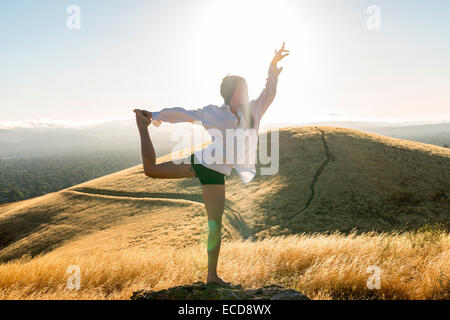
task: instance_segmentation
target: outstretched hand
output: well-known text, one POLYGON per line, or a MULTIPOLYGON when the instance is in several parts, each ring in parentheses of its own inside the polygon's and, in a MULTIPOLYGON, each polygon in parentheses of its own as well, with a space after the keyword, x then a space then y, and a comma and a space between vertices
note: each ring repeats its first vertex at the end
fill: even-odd
POLYGON ((283 67, 278 68, 277 65, 277 63, 281 61, 284 58, 289 55, 290 51, 289 50, 285 50, 285 42, 283 42, 283 45, 281 49, 279 50, 275 50, 275 55, 270 65, 276 67, 277 75, 279 75, 283 69, 283 67), (286 54, 283 54, 284 53, 286 54))

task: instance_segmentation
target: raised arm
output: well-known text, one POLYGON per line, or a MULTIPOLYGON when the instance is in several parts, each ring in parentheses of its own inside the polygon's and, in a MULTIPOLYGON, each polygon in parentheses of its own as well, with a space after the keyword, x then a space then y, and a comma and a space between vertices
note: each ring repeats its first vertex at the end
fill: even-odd
POLYGON ((194 110, 187 110, 183 108, 179 107, 175 107, 173 108, 165 108, 158 112, 152 112, 152 118, 154 126, 160 126, 161 122, 176 123, 184 122, 188 122, 192 123, 196 121, 205 121, 206 111, 207 107, 201 108, 194 110))
POLYGON ((157 112, 150 112, 145 110, 141 110, 144 115, 145 116, 152 120, 153 125, 157 127, 160 126, 161 122, 176 123, 186 122, 193 123, 197 121, 202 122, 203 126, 209 124, 214 118, 213 114, 215 106, 213 105, 209 105, 202 108, 192 110, 188 110, 181 107, 165 108, 157 112))
POLYGON ((283 69, 283 67, 278 68, 276 64, 285 57, 289 55, 289 50, 285 50, 285 42, 280 50, 275 50, 275 55, 269 67, 268 74, 265 87, 259 97, 255 100, 252 108, 253 116, 260 119, 264 114, 273 101, 275 97, 278 80, 279 75, 283 69))

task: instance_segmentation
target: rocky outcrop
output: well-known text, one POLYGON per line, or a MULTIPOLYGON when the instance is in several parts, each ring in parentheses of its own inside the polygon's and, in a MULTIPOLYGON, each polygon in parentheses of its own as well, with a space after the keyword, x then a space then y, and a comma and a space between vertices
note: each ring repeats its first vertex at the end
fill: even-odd
POLYGON ((206 284, 198 281, 197 283, 178 286, 159 291, 141 291, 135 292, 131 298, 131 300, 310 300, 305 295, 295 290, 286 288, 276 285, 271 285, 256 289, 243 289, 241 285, 226 287, 215 284, 206 284))

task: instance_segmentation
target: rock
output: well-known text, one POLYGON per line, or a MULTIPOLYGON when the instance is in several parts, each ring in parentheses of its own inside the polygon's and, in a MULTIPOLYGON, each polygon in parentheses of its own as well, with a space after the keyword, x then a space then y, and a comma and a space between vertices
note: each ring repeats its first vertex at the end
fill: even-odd
POLYGON ((159 291, 146 291, 144 290, 133 293, 131 300, 310 300, 305 295, 295 290, 286 288, 276 285, 269 285, 261 288, 253 289, 243 289, 241 285, 235 285, 229 288, 216 284, 206 284, 198 281, 197 283, 178 286, 159 291))

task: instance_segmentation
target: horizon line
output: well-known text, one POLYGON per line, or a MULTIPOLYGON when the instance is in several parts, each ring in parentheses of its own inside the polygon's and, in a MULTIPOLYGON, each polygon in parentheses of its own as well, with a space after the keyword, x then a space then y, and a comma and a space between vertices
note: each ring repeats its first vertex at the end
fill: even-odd
MULTIPOLYGON (((0 130, 16 129, 51 128, 79 128, 96 126, 116 122, 120 122, 125 123, 129 121, 133 121, 135 117, 132 116, 128 117, 122 117, 104 118, 96 120, 65 120, 42 117, 28 120, 14 121, 0 121, 0 130)), ((282 121, 262 122, 261 125, 265 127, 273 125, 281 125, 296 126, 320 123, 341 123, 345 122, 386 125, 416 125, 439 124, 445 124, 450 123, 450 119, 443 120, 429 119, 424 120, 378 119, 370 119, 359 117, 350 117, 338 119, 335 117, 327 117, 325 118, 308 121, 297 122, 291 121, 282 121)))

